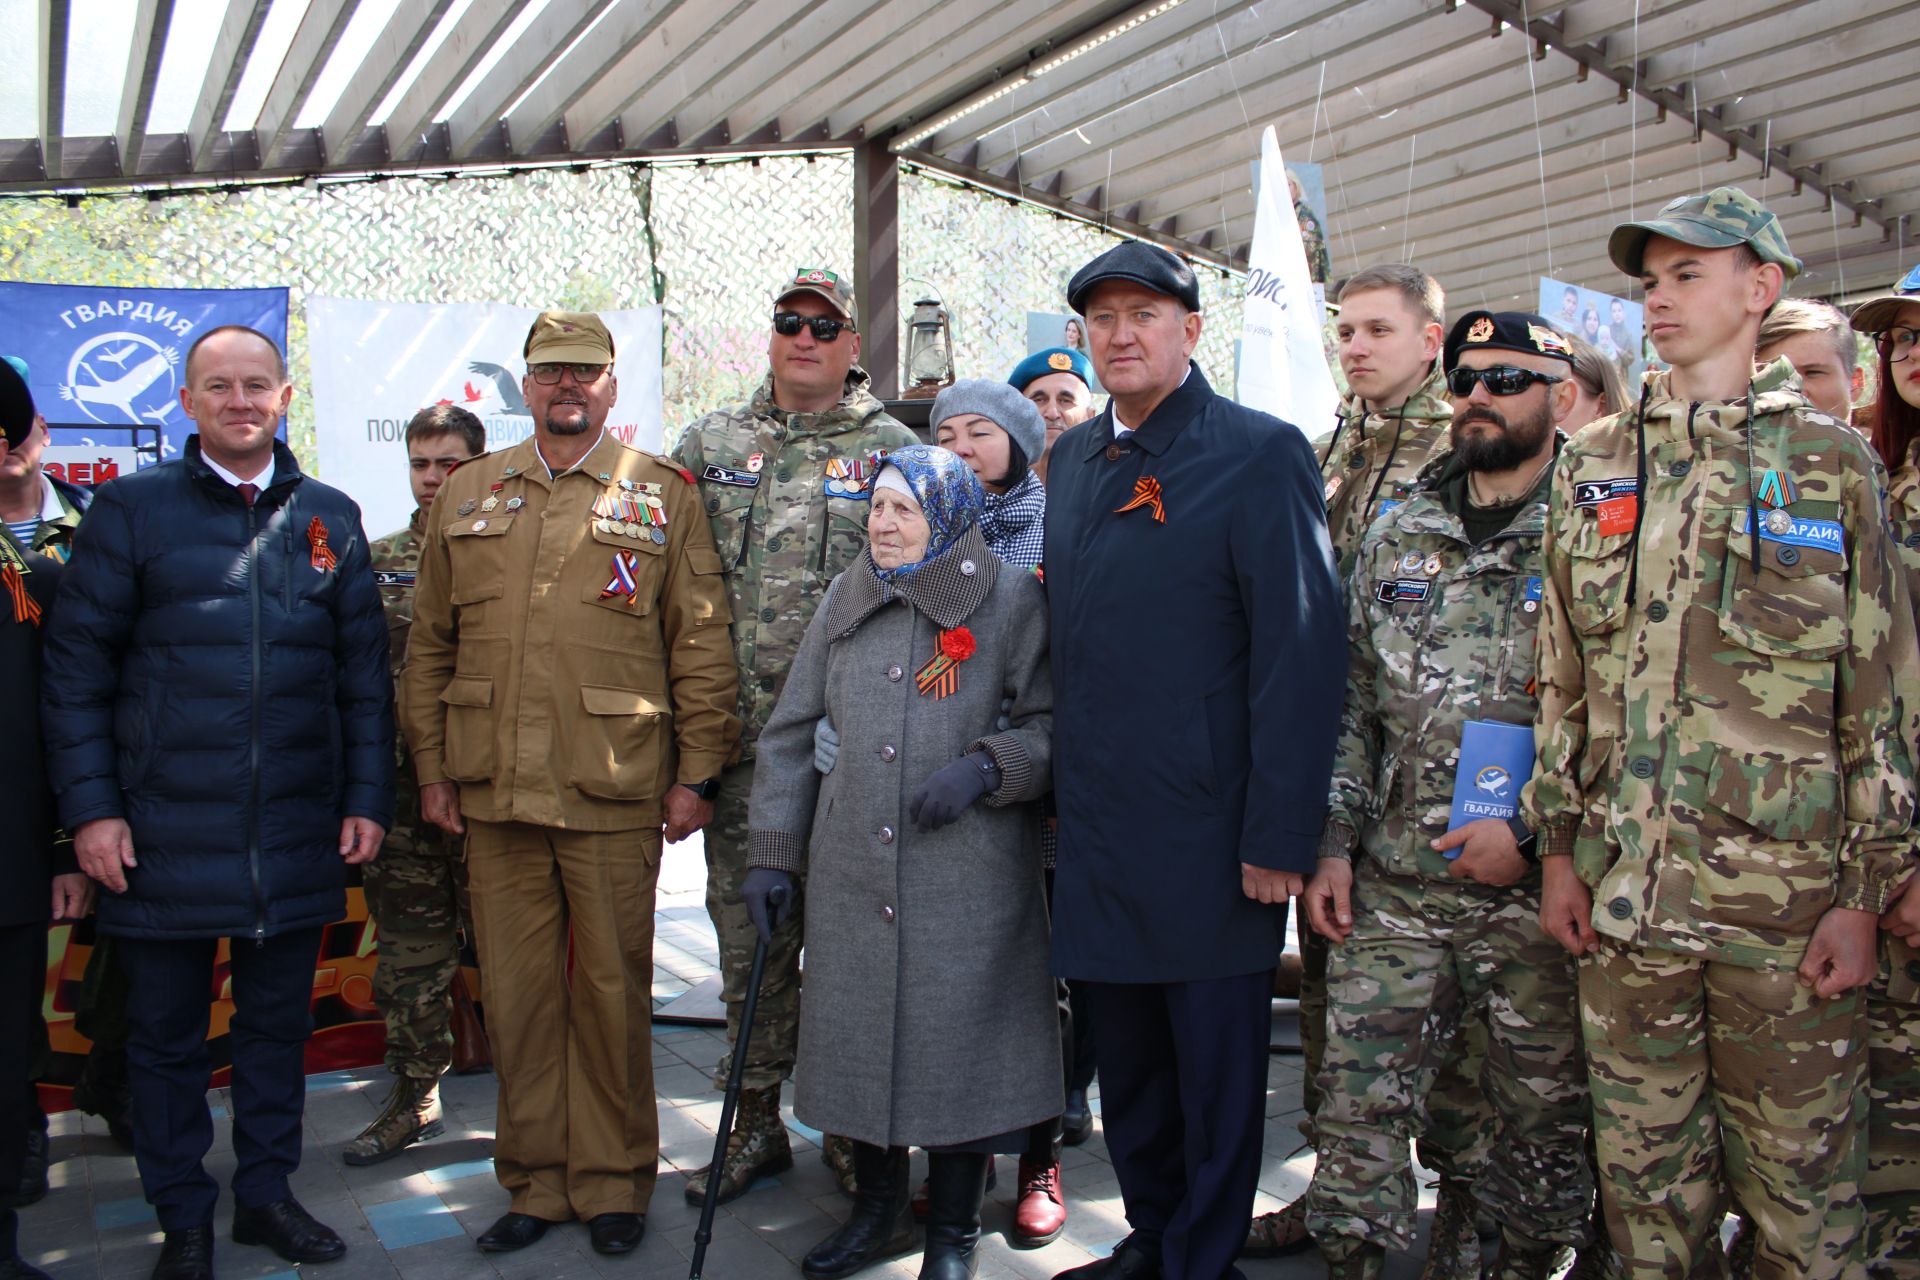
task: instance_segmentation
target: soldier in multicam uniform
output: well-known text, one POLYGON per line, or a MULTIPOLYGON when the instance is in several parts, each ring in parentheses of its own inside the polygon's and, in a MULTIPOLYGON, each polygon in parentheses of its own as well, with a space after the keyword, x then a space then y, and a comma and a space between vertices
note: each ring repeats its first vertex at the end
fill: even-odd
MULTIPOLYGON (((1869 1087, 1867 1127, 1867 1169, 1861 1190, 1867 1218, 1866 1266, 1872 1280, 1909 1280, 1920 1275, 1920 876, 1909 875, 1882 920, 1882 956, 1878 975, 1868 991, 1869 1087)), ((1873 335, 1879 352, 1877 394, 1870 440, 1893 471, 1887 501, 1893 536, 1911 599, 1920 610, 1920 267, 1913 268, 1890 293, 1863 302, 1852 315, 1854 329, 1873 335)))
MULTIPOLYGON (((451 986, 458 969, 462 936, 471 917, 462 841, 421 819, 417 783, 403 735, 396 731, 395 820, 378 857, 362 869, 364 897, 377 937, 375 1000, 386 1026, 386 1064, 396 1081, 380 1113, 341 1153, 347 1165, 371 1165, 444 1130, 437 1085, 452 1061, 451 986)), ((457 405, 435 405, 417 412, 405 431, 411 489, 418 505, 407 526, 372 543, 370 555, 388 624, 390 661, 396 682, 404 665, 426 516, 438 488, 455 467, 485 451, 485 427, 475 415, 457 405)))
POLYGON ((1515 726, 1524 742, 1535 712, 1533 668, 1542 579, 1540 544, 1558 425, 1575 407, 1571 351, 1537 314, 1473 311, 1456 322, 1444 349, 1453 397, 1452 451, 1424 474, 1422 491, 1375 523, 1362 542, 1348 587, 1350 677, 1319 868, 1304 898, 1314 928, 1334 941, 1328 975, 1330 1014, 1316 1131, 1319 1162, 1308 1198, 1308 1224, 1335 1277, 1379 1277, 1389 1249, 1410 1250, 1416 1236, 1409 1142, 1425 1128, 1427 1095, 1465 1020, 1486 1026, 1485 1095, 1495 1103, 1495 1141, 1474 1193, 1503 1223, 1498 1280, 1544 1280, 1560 1248, 1584 1243, 1592 1184, 1585 1148, 1587 1097, 1573 964, 1538 924, 1539 882, 1532 833, 1516 818, 1482 816, 1448 829, 1468 721, 1515 726))
POLYGON ((1642 280, 1654 348, 1673 367, 1646 379, 1637 410, 1592 424, 1561 452, 1548 519, 1539 663, 1538 769, 1525 797, 1528 825, 1541 833, 1543 926, 1580 959, 1580 990, 1606 1220, 1623 1273, 1634 1278, 1722 1275, 1720 1224, 1733 1199, 1756 1221, 1755 1276, 1827 1277, 1858 1273, 1865 1147, 1858 1130, 1868 1062, 1860 991, 1875 974, 1875 922, 1912 866, 1914 708, 1920 707, 1920 652, 1866 441, 1808 404, 1785 360, 1756 371, 1751 360, 1762 316, 1799 267, 1774 216, 1741 191, 1725 188, 1672 202, 1654 220, 1617 226, 1608 245, 1614 264, 1642 280))
MULTIPOLYGON (((746 874, 748 798, 752 790, 755 740, 771 714, 791 661, 828 583, 856 560, 866 544, 866 510, 875 454, 917 442, 866 389, 867 374, 855 365, 861 348, 851 282, 831 271, 803 267, 775 286, 769 375, 747 404, 707 414, 685 429, 673 457, 696 478, 721 556, 733 612, 732 640, 739 671, 742 758, 720 776, 713 821, 706 827, 707 907, 717 933, 730 1040, 735 1040, 757 935, 740 896, 746 874)), ((793 911, 775 933, 769 950, 738 1111, 720 1178, 721 1204, 745 1192, 757 1177, 790 1168, 792 1151, 779 1115, 780 1085, 792 1072, 797 1043, 802 912, 793 911)), ((700 1169, 685 1184, 689 1202, 703 1202, 711 1170, 700 1169)), ((716 1067, 715 1087, 723 1085, 731 1065, 730 1053, 716 1067)))
MULTIPOLYGON (((1321 469, 1329 533, 1342 581, 1350 574, 1364 534, 1376 518, 1404 504, 1423 470, 1449 452, 1451 412, 1437 362, 1442 346, 1445 299, 1439 284, 1419 269, 1398 263, 1365 268, 1342 284, 1336 333, 1338 356, 1350 393, 1333 430, 1314 442, 1321 469)), ((1434 1091, 1435 1128, 1422 1145, 1423 1161, 1444 1174, 1440 1236, 1456 1246, 1431 1252, 1429 1274, 1435 1280, 1455 1274, 1445 1259, 1457 1254, 1461 1267, 1477 1275, 1478 1251, 1467 1187, 1486 1112, 1475 1080, 1448 1065, 1434 1091)), ((1326 1040, 1328 943, 1300 917, 1296 922, 1303 964, 1299 1011, 1304 1055, 1303 1098, 1308 1134, 1321 1102, 1318 1087, 1326 1040)), ((1310 1248, 1304 1199, 1253 1219, 1242 1257, 1274 1257, 1310 1248)))

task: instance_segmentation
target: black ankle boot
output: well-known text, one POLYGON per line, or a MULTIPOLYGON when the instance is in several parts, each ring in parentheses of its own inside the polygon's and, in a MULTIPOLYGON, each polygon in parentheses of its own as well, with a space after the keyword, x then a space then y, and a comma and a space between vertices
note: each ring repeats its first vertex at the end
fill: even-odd
POLYGON ((800 1266, 808 1280, 843 1280, 875 1261, 906 1251, 913 1245, 914 1223, 911 1213, 907 1150, 903 1147, 883 1148, 856 1141, 852 1143, 856 1189, 852 1211, 843 1226, 808 1253, 800 1266))
POLYGON ((929 1208, 925 1249, 918 1280, 972 1280, 977 1271, 977 1252, 987 1172, 992 1157, 982 1154, 929 1154, 929 1208))

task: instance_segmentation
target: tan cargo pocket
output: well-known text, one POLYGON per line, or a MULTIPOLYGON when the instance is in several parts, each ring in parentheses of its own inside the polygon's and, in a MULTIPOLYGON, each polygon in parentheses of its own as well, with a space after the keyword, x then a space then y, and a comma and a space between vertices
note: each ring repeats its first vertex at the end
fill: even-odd
POLYGON ((456 606, 471 605, 502 597, 505 589, 506 549, 502 540, 516 518, 512 513, 464 518, 446 528, 452 582, 449 593, 450 602, 456 606))
POLYGON ((636 617, 650 614, 659 593, 664 561, 664 545, 652 542, 648 526, 635 525, 638 535, 605 531, 596 525, 589 530, 594 547, 584 547, 577 554, 588 555, 596 567, 582 597, 588 602, 636 617), (632 603, 619 580, 616 565, 623 551, 631 557, 625 563, 634 583, 632 603))
POLYGON ((1835 844, 1844 823, 1839 775, 1822 763, 1788 762, 1716 747, 1705 792, 1693 900, 1703 917, 1718 924, 1750 930, 1783 941, 1807 935, 1833 900, 1835 844))
POLYGON ((1584 635, 1599 635, 1614 631, 1623 624, 1627 608, 1626 589, 1632 561, 1630 533, 1601 536, 1597 520, 1587 517, 1565 546, 1571 561, 1569 615, 1576 630, 1584 635))
POLYGON ((440 700, 446 708, 443 750, 443 768, 448 778, 462 782, 491 781, 496 768, 496 738, 493 713, 493 678, 486 676, 456 674, 441 693, 440 700))
POLYGON ((568 733, 571 756, 571 784, 588 796, 613 800, 655 800, 661 763, 660 727, 667 710, 664 695, 609 686, 584 685, 580 688, 585 716, 568 733))

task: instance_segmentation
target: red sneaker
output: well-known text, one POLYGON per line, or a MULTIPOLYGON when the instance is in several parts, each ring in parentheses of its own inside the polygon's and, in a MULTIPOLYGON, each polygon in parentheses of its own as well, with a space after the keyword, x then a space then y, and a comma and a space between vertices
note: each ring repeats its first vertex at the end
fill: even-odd
POLYGON ((1019 1189, 1012 1242, 1016 1247, 1033 1248, 1048 1244, 1059 1236, 1067 1220, 1060 1163, 1034 1164, 1022 1158, 1019 1165, 1019 1189))

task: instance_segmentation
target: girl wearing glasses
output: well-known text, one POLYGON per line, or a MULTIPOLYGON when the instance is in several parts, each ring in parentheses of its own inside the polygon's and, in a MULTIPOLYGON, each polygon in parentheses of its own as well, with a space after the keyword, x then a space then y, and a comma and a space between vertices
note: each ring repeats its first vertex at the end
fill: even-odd
MULTIPOLYGON (((1861 1189, 1868 1220, 1865 1262, 1870 1274, 1892 1274, 1898 1257, 1912 1258, 1920 1219, 1920 1062, 1911 1048, 1920 1038, 1920 875, 1910 876, 1881 920, 1881 961, 1878 975, 1868 990, 1868 1063, 1867 1172, 1861 1189)), ((1877 401, 1873 407, 1869 439, 1891 472, 1886 505, 1910 595, 1920 601, 1920 266, 1913 268, 1890 293, 1863 302, 1851 316, 1854 330, 1873 336, 1878 353, 1877 401)))

